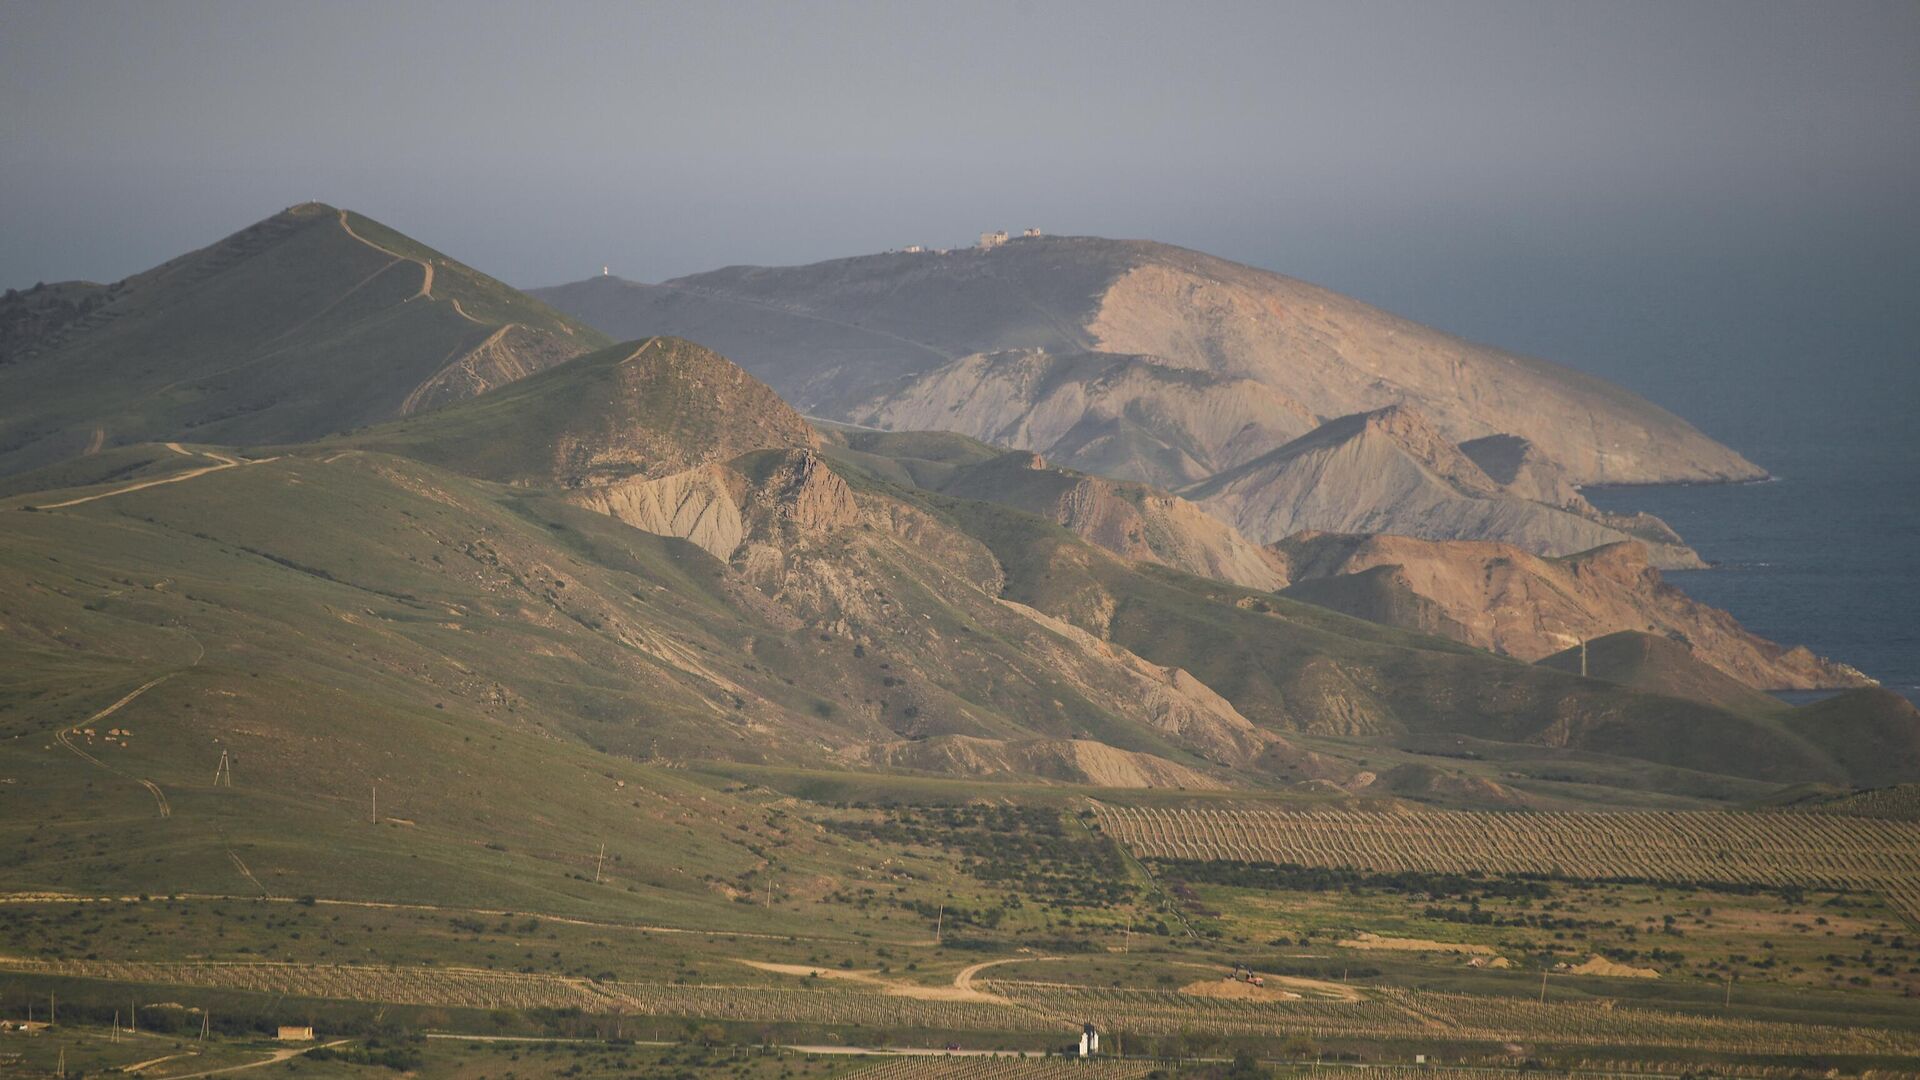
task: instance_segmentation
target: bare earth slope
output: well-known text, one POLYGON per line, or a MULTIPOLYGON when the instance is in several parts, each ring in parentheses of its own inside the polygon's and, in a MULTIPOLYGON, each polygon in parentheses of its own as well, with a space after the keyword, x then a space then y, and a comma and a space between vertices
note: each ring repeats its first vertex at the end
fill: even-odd
MULTIPOLYGON (((1438 540, 1469 539, 1504 542, 1539 555, 1566 555, 1629 538, 1631 525, 1641 524, 1642 539, 1654 520, 1615 519, 1599 514, 1577 497, 1566 505, 1549 505, 1500 485, 1413 409, 1396 406, 1334 420, 1267 454, 1180 491, 1259 541, 1272 542, 1302 530, 1350 533, 1393 533, 1438 540)), ((1700 567, 1698 556, 1676 542, 1648 541, 1659 564, 1670 567, 1700 567)))
POLYGON ((1017 451, 1001 453, 976 443, 980 452, 938 463, 916 454, 945 452, 945 447, 927 447, 942 438, 939 434, 878 432, 823 425, 833 443, 829 456, 913 487, 1015 507, 1051 520, 1094 544, 1127 559, 1160 564, 1197 575, 1262 589, 1278 588, 1287 582, 1281 559, 1189 501, 1141 484, 1127 483, 1054 467, 1037 455, 1017 451))
MULTIPOLYGON (((980 365, 977 354, 1105 354, 1151 358, 1162 366, 1264 385, 1278 400, 1260 423, 1282 439, 1305 414, 1322 420, 1406 402, 1420 408, 1452 443, 1505 433, 1526 437, 1578 483, 1757 479, 1762 471, 1664 410, 1609 384, 1563 367, 1465 342, 1307 283, 1169 245, 1082 237, 1020 239, 995 250, 865 256, 791 268, 733 267, 648 287, 602 278, 536 292, 550 303, 612 333, 685 335, 729 354, 807 411, 844 419, 897 407, 966 413, 979 373, 949 379, 948 364, 980 365)), ((1095 367, 1078 374, 1098 417, 1124 414, 1119 397, 1092 385, 1107 376, 1095 367)), ((1154 438, 1164 445, 1219 443, 1218 432, 1193 430, 1154 438)), ((1136 405, 1152 412, 1162 393, 1141 393, 1136 405)), ((1060 456, 1054 446, 1025 447, 1060 456)), ((994 422, 1013 423, 1017 409, 994 422)), ((1032 408, 1039 398, 1010 403, 1032 408)))
POLYGON ((0 301, 0 325, 7 326, 0 354, 0 472, 17 471, 110 446, 168 439, 238 444, 309 439, 465 397, 606 344, 608 340, 539 303, 371 220, 319 204, 303 203, 215 243, 110 286, 73 287, 64 298, 28 293, 0 301))
POLYGON ((1746 686, 1767 689, 1863 686, 1872 682, 1855 669, 1813 655, 1803 647, 1785 648, 1746 632, 1729 614, 1696 601, 1663 581, 1638 543, 1621 542, 1562 558, 1542 558, 1510 545, 1475 541, 1425 541, 1396 536, 1364 536, 1302 533, 1274 545, 1295 584, 1286 593, 1352 614, 1441 635, 1527 660, 1537 660, 1618 631, 1642 631, 1686 641, 1694 657, 1746 686), (1366 605, 1380 594, 1379 575, 1385 575, 1416 602, 1397 608, 1366 605))

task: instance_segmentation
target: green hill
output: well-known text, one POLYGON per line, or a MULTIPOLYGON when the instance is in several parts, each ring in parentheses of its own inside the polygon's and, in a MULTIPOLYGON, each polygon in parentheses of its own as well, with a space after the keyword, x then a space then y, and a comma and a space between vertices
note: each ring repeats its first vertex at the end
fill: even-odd
MULTIPOLYGON (((1707 703, 1731 711, 1755 715, 1783 714, 1789 708, 1777 698, 1741 683, 1696 657, 1688 645, 1669 637, 1635 631, 1622 631, 1593 639, 1585 645, 1586 675, 1661 694, 1707 703)), ((1575 674, 1581 673, 1582 647, 1575 646, 1536 661, 1540 665, 1575 674)))
POLYGON ((80 288, 56 305, 41 293, 14 293, 0 304, 0 472, 23 470, 107 447, 168 439, 233 445, 303 441, 469 396, 608 343, 607 339, 494 280, 365 218, 320 204, 301 204, 201 249, 109 286, 80 288))

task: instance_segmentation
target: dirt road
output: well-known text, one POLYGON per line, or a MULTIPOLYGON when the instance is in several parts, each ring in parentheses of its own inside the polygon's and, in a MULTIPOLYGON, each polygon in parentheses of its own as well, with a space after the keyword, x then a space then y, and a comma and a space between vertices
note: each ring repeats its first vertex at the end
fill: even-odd
POLYGON ((171 816, 170 802, 158 785, 148 780, 136 777, 103 761, 77 746, 70 738, 74 733, 105 719, 171 676, 160 676, 142 685, 79 724, 57 731, 54 739, 68 750, 89 763, 127 779, 131 779, 145 787, 154 797, 160 816, 165 819, 171 816))
MULTIPOLYGON (((271 458, 248 461, 211 451, 203 451, 198 455, 214 460, 216 464, 164 477, 135 483, 118 488, 56 503, 37 505, 40 510, 62 509, 153 487, 182 482, 212 473, 249 464, 258 464, 277 459, 271 458)), ((166 443, 167 448, 183 456, 194 457, 194 453, 186 450, 177 443, 166 443)))

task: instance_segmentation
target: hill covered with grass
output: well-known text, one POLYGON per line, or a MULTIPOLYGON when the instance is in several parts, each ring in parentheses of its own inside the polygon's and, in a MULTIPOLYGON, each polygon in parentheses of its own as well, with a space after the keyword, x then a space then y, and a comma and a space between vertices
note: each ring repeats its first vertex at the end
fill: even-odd
POLYGON ((75 286, 9 295, 0 308, 0 472, 18 471, 115 446, 169 439, 228 444, 301 441, 457 400, 608 344, 607 338, 469 267, 358 214, 311 202, 295 206, 206 247, 109 286, 75 286))

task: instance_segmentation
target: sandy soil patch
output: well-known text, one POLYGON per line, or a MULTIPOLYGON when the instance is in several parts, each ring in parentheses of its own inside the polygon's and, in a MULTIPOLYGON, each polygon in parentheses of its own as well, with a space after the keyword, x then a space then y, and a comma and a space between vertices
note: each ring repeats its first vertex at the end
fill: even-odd
POLYGON ((1653 969, 1636 967, 1612 961, 1601 956, 1595 955, 1585 962, 1570 969, 1573 974, 1629 978, 1659 978, 1659 972, 1653 969))
MULTIPOLYGON (((1302 996, 1311 995, 1331 998, 1347 1002, 1363 1001, 1365 997, 1359 990, 1344 983, 1293 976, 1258 973, 1263 977, 1270 991, 1281 987, 1302 991, 1302 996)), ((1215 965, 1181 962, 1178 966, 1219 972, 1223 969, 1215 965)), ((1222 977, 1215 980, 1201 980, 1208 983, 1216 981, 1223 985, 1229 981, 1222 977)))
POLYGON ((875 972, 757 961, 735 958, 737 962, 756 969, 784 975, 850 981, 880 988, 889 995, 936 1001, 969 1001, 1007 1004, 1004 998, 965 986, 929 986, 888 979, 875 972))
POLYGON ((1302 994, 1270 986, 1258 986, 1237 980, 1216 979, 1212 980, 1199 980, 1181 987, 1181 992, 1189 995, 1219 999, 1276 1002, 1302 1000, 1302 994))
POLYGON ((1488 945, 1442 942, 1424 939, 1394 938, 1385 937, 1369 932, 1364 932, 1351 939, 1338 942, 1339 946, 1354 949, 1454 953, 1463 954, 1494 955, 1495 949, 1488 945))

